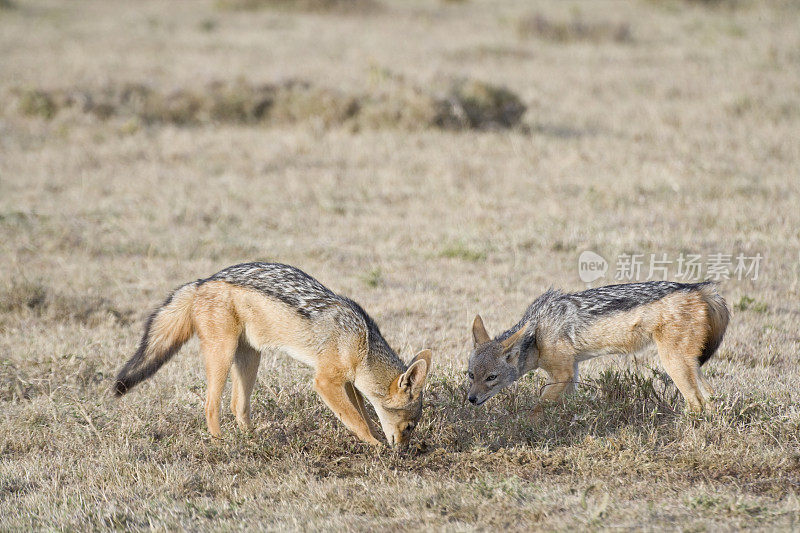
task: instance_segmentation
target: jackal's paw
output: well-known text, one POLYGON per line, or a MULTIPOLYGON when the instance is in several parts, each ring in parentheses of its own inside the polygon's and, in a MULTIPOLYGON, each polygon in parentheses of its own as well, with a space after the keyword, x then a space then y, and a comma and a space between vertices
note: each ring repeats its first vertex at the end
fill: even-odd
POLYGON ((384 446, 383 442, 370 435, 371 436, 362 437, 362 441, 376 448, 377 449, 379 449, 384 446))
POLYGON ((245 420, 237 420, 237 425, 242 432, 251 433, 254 431, 254 427, 251 421, 249 420, 243 421, 245 420))

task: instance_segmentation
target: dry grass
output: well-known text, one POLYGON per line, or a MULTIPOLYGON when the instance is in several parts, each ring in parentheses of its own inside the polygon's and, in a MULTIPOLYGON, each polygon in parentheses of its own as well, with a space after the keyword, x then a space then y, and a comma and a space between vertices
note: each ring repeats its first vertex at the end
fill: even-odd
POLYGON ((800 524, 800 262, 799 165, 800 93, 798 9, 793 3, 743 3, 727 10, 700 2, 385 2, 368 16, 311 9, 220 9, 216 2, 69 3, 35 0, 2 10, 0 81, 0 442, 0 529, 322 529, 569 530, 573 529, 790 530, 800 524), (225 412, 222 441, 207 438, 202 411, 204 379, 195 341, 150 381, 117 403, 106 395, 111 377, 136 346, 144 318, 172 287, 236 262, 278 259, 301 267, 370 310, 390 343, 405 357, 426 346, 436 357, 421 423, 407 452, 375 451, 354 441, 313 393, 311 371, 279 354, 265 355, 254 397, 255 434, 241 434, 225 412), (705 370, 718 393, 714 408, 700 417, 685 416, 681 399, 650 353, 631 360, 611 357, 582 364, 583 387, 536 424, 529 418, 544 379, 535 373, 478 410, 464 402, 463 382, 471 319, 480 311, 492 333, 516 321, 529 301, 551 285, 580 290, 576 258, 589 248, 612 260, 620 253, 763 253, 759 280, 725 280, 721 287, 734 313, 725 342, 705 370), (516 24, 533 12, 552 24, 628 23, 635 37, 621 45, 612 36, 518 39, 516 24))

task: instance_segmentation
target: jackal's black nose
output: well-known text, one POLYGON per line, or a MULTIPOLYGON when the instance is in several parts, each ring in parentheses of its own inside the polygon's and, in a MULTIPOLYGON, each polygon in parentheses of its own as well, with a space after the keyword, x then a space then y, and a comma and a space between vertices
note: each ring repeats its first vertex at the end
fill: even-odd
POLYGON ((468 399, 470 403, 475 404, 477 403, 477 397, 473 395, 471 396, 469 396, 468 399))

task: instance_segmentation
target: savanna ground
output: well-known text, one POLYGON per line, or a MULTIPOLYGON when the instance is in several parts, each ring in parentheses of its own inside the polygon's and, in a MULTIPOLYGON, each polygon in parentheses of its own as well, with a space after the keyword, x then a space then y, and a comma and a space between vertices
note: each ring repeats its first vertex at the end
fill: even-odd
POLYGON ((800 526, 800 286, 800 7, 794 2, 725 1, 533 2, 356 1, 78 2, 3 0, 0 19, 0 529, 403 529, 786 529, 800 526), (239 261, 277 260, 299 266, 333 289, 356 299, 375 317, 389 343, 405 358, 426 346, 436 355, 422 420, 407 451, 373 450, 355 440, 314 395, 310 370, 277 353, 264 357, 254 398, 255 434, 239 433, 226 409, 222 441, 208 438, 202 411, 204 378, 195 341, 151 380, 118 402, 106 393, 115 372, 136 347, 144 318, 171 288, 239 261), (682 401, 651 352, 631 360, 611 356, 583 364, 584 387, 536 424, 529 419, 544 378, 534 373, 478 410, 465 403, 463 385, 471 319, 480 311, 492 334, 515 323, 530 300, 551 285, 579 291, 577 257, 587 249, 611 260, 622 254, 763 254, 758 279, 723 280, 720 288, 733 310, 723 347, 705 369, 718 394, 714 408, 702 416, 685 416, 682 401))

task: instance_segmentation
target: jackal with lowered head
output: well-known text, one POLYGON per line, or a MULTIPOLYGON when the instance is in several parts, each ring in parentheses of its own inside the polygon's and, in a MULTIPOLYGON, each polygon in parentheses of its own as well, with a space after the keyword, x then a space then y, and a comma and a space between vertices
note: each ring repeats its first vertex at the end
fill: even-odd
POLYGON ((333 293, 315 279, 296 268, 284 264, 255 262, 231 266, 209 277, 178 287, 149 318, 138 349, 118 374, 113 389, 116 396, 122 396, 137 384, 151 376, 195 334, 199 337, 207 378, 206 417, 208 429, 213 436, 220 436, 219 418, 221 396, 229 371, 232 376, 231 408, 242 429, 251 429, 250 402, 262 351, 270 348, 279 349, 315 369, 315 389, 335 415, 362 440, 372 444, 380 444, 380 434, 365 409, 364 397, 373 405, 388 443, 392 446, 406 444, 422 413, 422 392, 431 364, 431 352, 423 349, 407 366, 387 344, 372 318, 353 300, 333 293))
MULTIPOLYGON (((550 289, 531 304, 519 322, 493 339, 489 336, 479 315, 474 320, 472 328, 474 347, 469 358, 469 402, 480 405, 528 372, 538 368, 544 369, 551 378, 541 398, 542 402, 558 399, 564 391, 573 388, 578 379, 578 363, 600 355, 634 353, 655 342, 661 362, 692 410, 701 410, 705 398, 713 394, 713 390, 700 371, 700 367, 715 353, 721 342, 729 320, 729 312, 725 301, 711 282, 689 284, 656 281, 606 286, 569 294, 550 289)), ((541 402, 534 414, 541 414, 541 402)))

